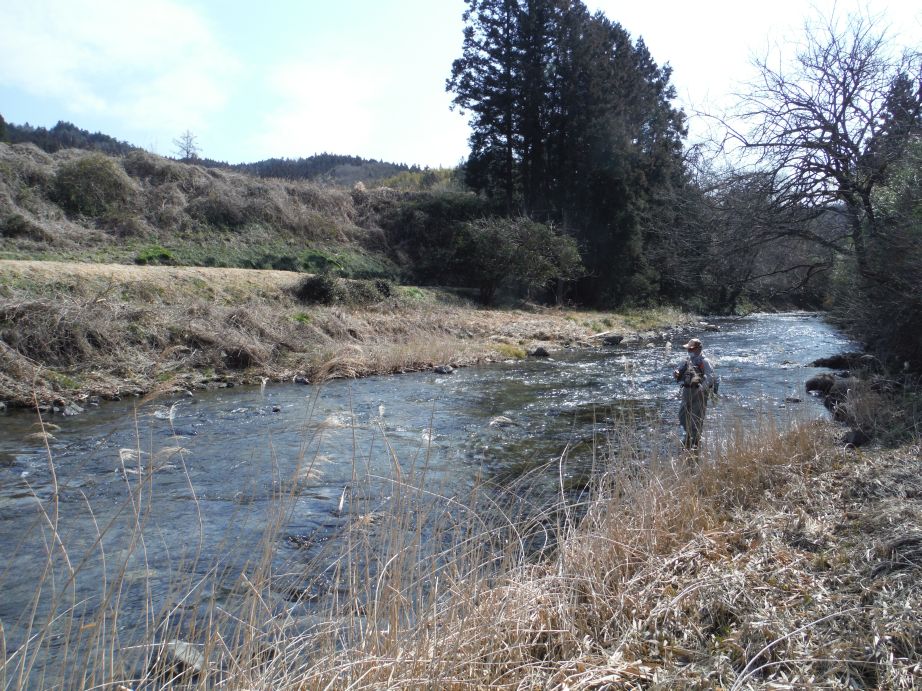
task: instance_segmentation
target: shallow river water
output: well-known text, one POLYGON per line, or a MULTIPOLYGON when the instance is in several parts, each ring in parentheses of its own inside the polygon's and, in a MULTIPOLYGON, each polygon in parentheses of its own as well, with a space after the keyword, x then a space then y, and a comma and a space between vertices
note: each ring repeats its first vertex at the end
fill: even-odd
POLYGON ((40 428, 35 414, 7 413, 0 418, 0 611, 8 674, 33 660, 24 685, 51 686, 55 663, 73 632, 54 629, 25 652, 16 652, 50 615, 66 605, 79 621, 99 621, 100 593, 119 578, 119 619, 114 628, 154 630, 160 623, 151 618, 174 601, 195 609, 177 590, 177 582, 200 588, 198 595, 231 606, 240 576, 261 559, 270 566, 279 596, 272 606, 292 617, 309 617, 330 594, 305 572, 329 567, 341 550, 336 538, 349 521, 387 511, 407 478, 420 479, 447 506, 467 495, 476 484, 508 483, 550 462, 554 481, 578 481, 602 455, 592 451, 614 419, 628 417, 651 448, 678 452, 681 432, 676 420, 679 393, 670 375, 684 353, 671 345, 698 334, 721 377, 720 399, 709 411, 704 443, 715 445, 730 425, 770 415, 784 421, 824 416, 820 402, 803 394, 803 382, 816 371, 805 365, 815 359, 856 347, 814 314, 794 313, 717 321, 720 332, 681 332, 635 344, 556 353, 554 357, 463 369, 449 375, 422 373, 326 383, 321 388, 294 384, 222 389, 171 400, 114 402, 71 418, 52 417, 48 447, 34 435, 40 428))

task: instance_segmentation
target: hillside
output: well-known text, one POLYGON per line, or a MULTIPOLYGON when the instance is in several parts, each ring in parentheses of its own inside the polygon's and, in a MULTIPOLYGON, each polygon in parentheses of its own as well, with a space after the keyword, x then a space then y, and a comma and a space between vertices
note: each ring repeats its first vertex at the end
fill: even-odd
POLYGON ((375 208, 401 197, 397 192, 383 190, 371 195, 360 188, 351 190, 300 180, 262 179, 230 171, 180 163, 139 150, 112 157, 69 148, 50 154, 31 144, 0 145, 0 257, 14 259, 53 259, 124 263, 193 265, 316 271, 332 265, 348 276, 394 276, 399 269, 388 256, 382 232, 376 223, 375 208))
MULTIPOLYGON (((264 177, 325 181, 333 184, 351 186, 357 182, 369 183, 383 181, 405 173, 420 172, 420 167, 413 165, 392 163, 354 156, 322 153, 296 159, 274 158, 248 163, 233 164, 208 158, 198 158, 194 161, 199 165, 210 168, 219 168, 264 177)), ((100 132, 92 133, 68 122, 60 121, 51 128, 5 123, 6 141, 15 144, 32 143, 48 154, 71 148, 97 152, 116 156, 123 156, 143 149, 100 132)), ((0 142, 4 136, 0 132, 0 142)))

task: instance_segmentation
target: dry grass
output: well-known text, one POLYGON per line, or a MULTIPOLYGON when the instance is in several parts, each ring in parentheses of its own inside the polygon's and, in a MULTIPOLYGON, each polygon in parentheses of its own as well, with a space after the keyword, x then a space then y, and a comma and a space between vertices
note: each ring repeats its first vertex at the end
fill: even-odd
MULTIPOLYGON (((85 608, 72 587, 82 568, 96 558, 108 525, 87 554, 71 553, 58 537, 55 499, 42 505, 52 567, 38 582, 53 600, 53 613, 35 618, 27 647, 5 651, 4 688, 26 688, 48 647, 66 641, 60 670, 71 688, 142 687, 154 674, 146 664, 168 640, 192 641, 207 672, 189 680, 195 688, 369 689, 840 688, 914 688, 922 671, 922 580, 922 447, 917 443, 890 450, 846 451, 835 445, 837 429, 824 422, 782 432, 772 427, 737 429, 699 457, 673 458, 646 451, 634 425, 617 426, 599 445, 590 489, 580 496, 536 490, 565 466, 542 468, 504 488, 476 486, 468 497, 443 497, 428 481, 425 454, 412 463, 396 458, 388 476, 358 475, 339 507, 349 518, 334 546, 289 573, 300 594, 320 585, 335 596, 309 626, 297 625, 272 602, 282 585, 270 566, 289 498, 323 467, 324 458, 303 454, 292 482, 283 486, 277 516, 268 522, 263 542, 234 586, 241 604, 232 611, 198 595, 227 577, 220 563, 205 569, 205 581, 176 579, 165 605, 149 598, 145 623, 130 646, 115 636, 130 553, 99 594, 106 606, 85 608), (385 508, 376 502, 384 485, 391 500, 385 508)), ((128 512, 137 516, 135 549, 152 508, 143 451, 125 452, 128 512)), ((147 457, 182 464, 183 450, 171 447, 147 457)))
MULTIPOLYGON (((922 667, 922 629, 916 615, 922 602, 917 569, 922 568, 919 446, 868 457, 848 455, 834 447, 831 430, 819 425, 780 435, 772 429, 738 435, 694 470, 658 459, 603 474, 582 520, 560 522, 560 545, 551 557, 536 564, 521 562, 487 580, 446 578, 432 613, 400 631, 366 636, 359 645, 330 655, 293 679, 297 688, 538 688, 559 689, 642 688, 914 688, 922 667), (874 474, 871 495, 863 475, 874 474)), ((565 513, 576 507, 556 507, 565 513)))
MULTIPOLYGON (((35 393, 41 404, 156 391, 172 391, 233 383, 248 383, 304 377, 312 381, 423 369, 442 364, 462 365, 497 358, 540 344, 552 349, 585 342, 599 318, 613 324, 618 316, 554 310, 517 311, 483 310, 437 293, 407 292, 361 308, 300 303, 292 293, 302 273, 213 268, 109 265, 0 260, 0 401, 30 407, 35 393)), ((685 315, 670 312, 654 315, 662 328, 689 319, 685 315)))

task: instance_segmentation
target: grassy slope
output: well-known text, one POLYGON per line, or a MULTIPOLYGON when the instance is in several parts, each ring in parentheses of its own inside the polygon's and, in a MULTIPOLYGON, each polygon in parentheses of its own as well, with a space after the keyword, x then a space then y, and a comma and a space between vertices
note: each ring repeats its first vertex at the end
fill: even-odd
POLYGON ((397 269, 381 252, 381 235, 369 206, 400 194, 386 191, 376 195, 302 181, 266 180, 232 172, 189 165, 138 151, 122 157, 110 157, 77 150, 63 150, 50 155, 31 145, 0 145, 0 258, 130 263, 140 262, 251 268, 317 269, 330 262, 353 274, 389 274, 397 269))

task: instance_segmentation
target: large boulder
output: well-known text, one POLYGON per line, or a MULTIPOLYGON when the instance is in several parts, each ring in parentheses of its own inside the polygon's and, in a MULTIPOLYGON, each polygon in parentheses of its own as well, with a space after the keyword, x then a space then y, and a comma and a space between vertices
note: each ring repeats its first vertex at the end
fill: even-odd
POLYGON ((816 359, 808 365, 814 367, 823 367, 838 370, 849 370, 854 368, 871 369, 875 367, 879 364, 877 359, 872 355, 859 352, 845 352, 829 357, 816 359))

